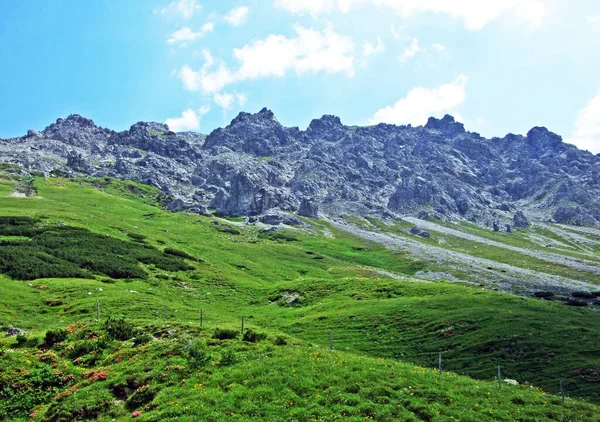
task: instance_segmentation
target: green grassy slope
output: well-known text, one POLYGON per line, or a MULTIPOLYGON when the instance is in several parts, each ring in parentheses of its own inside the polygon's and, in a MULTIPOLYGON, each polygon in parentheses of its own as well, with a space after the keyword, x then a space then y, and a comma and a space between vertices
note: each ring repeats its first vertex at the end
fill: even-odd
POLYGON ((143 420, 199 420, 246 419, 291 420, 336 419, 417 420, 594 420, 600 414, 595 406, 567 398, 566 403, 527 386, 505 386, 500 392, 493 382, 497 365, 501 363, 506 377, 540 386, 554 394, 562 377, 569 396, 597 399, 599 390, 597 342, 600 332, 600 315, 590 309, 578 309, 460 285, 390 279, 365 267, 378 268, 408 276, 430 265, 402 252, 394 252, 319 223, 312 232, 291 231, 265 235, 255 226, 240 227, 226 220, 165 212, 156 206, 161 195, 149 187, 127 182, 104 180, 35 179, 39 198, 8 197, 18 180, 7 176, 0 180, 0 216, 30 216, 50 225, 61 223, 132 243, 132 234, 146 236, 143 243, 156 249, 175 248, 196 258, 186 263, 194 269, 167 272, 152 264, 140 264, 148 278, 115 280, 100 273, 89 279, 60 278, 19 281, 0 275, 0 322, 31 332, 23 338, 0 337, 0 417, 22 419, 35 410, 34 420, 64 420, 66 414, 110 420, 141 411, 143 420), (266 333, 268 338, 257 343, 215 340, 211 336, 216 327, 239 330, 242 314, 247 327, 266 333), (110 315, 132 323, 145 344, 110 339, 103 322, 110 315), (39 351, 47 330, 68 329, 68 337, 44 351, 39 351), (446 372, 443 376, 407 362, 433 368, 441 351, 446 369, 488 381, 476 381, 446 372), (333 330, 336 352, 328 352, 329 330, 333 330), (96 300, 101 304, 101 322, 94 322, 96 300), (199 329, 199 310, 203 310, 203 329, 199 329), (291 305, 285 302, 292 295, 297 298, 291 305), (40 396, 41 387, 50 392, 40 396), (153 334, 154 341, 141 334, 153 334))

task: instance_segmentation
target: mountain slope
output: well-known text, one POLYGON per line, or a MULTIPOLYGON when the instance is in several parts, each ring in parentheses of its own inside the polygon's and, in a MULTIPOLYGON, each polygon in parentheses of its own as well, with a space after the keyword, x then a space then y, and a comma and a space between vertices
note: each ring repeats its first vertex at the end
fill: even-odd
MULTIPOLYGON (((599 362, 595 352, 600 328, 596 307, 574 308, 559 302, 512 296, 476 285, 427 280, 418 275, 440 270, 440 264, 357 237, 325 220, 313 220, 304 228, 282 228, 273 232, 269 225, 162 211, 160 192, 150 187, 112 179, 27 178, 18 168, 9 167, 0 179, 0 215, 38 218, 39 229, 59 233, 63 227, 78 227, 125 242, 163 251, 170 248, 186 254, 189 268, 171 272, 151 263, 138 263, 148 276, 137 279, 108 277, 103 268, 92 270, 91 278, 44 278, 22 282, 0 275, 3 298, 0 321, 28 331, 25 337, 0 336, 1 410, 19 421, 35 410, 34 420, 60 420, 77 415, 82 418, 119 419, 140 410, 142 420, 195 419, 218 420, 223 418, 285 420, 338 419, 479 420, 592 420, 600 414, 596 406, 568 398, 564 405, 558 397, 538 391, 527 385, 498 388, 493 380, 499 363, 506 377, 537 385, 556 395, 562 378, 569 396, 597 399, 599 362), (242 314, 247 328, 269 336, 258 343, 212 339, 216 327, 239 331, 242 314), (119 340, 106 321, 108 315, 132 325, 137 341, 119 340), (399 359, 428 367, 436 367, 439 352, 445 369, 483 379, 479 382, 449 373, 443 374, 392 360, 399 359), (35 195, 11 195, 27 181, 35 195), (328 352, 330 330, 334 335, 335 353, 328 352), (52 333, 49 347, 46 332, 61 329, 68 333, 52 333), (100 305, 100 322, 96 323, 96 300, 100 305), (199 311, 203 309, 203 328, 199 329, 199 311), (46 397, 38 394, 41 385, 48 392, 46 397)), ((531 228, 504 238, 506 242, 527 242, 531 228)), ((2 235, 2 242, 28 242, 24 233, 2 235)), ((541 263, 551 273, 555 266, 541 263)))

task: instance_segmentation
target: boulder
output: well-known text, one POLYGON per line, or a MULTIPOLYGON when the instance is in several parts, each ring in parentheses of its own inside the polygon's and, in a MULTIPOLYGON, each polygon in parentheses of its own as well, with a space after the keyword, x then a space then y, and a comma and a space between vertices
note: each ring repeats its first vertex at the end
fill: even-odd
POLYGON ((168 204, 167 206, 167 210, 170 211, 176 212, 177 211, 181 211, 186 209, 186 205, 184 201, 181 199, 176 199, 168 204))
POLYGON ((505 226, 506 230, 507 233, 511 233, 512 232, 512 228, 510 224, 506 224, 505 226))
POLYGON ((21 329, 14 327, 9 327, 7 330, 7 335, 12 336, 22 335, 26 335, 27 333, 27 332, 21 329))
POLYGON ((500 228, 500 227, 497 221, 494 221, 493 224, 493 231, 495 232, 499 232, 500 228))
POLYGON ((318 205, 313 201, 306 198, 304 198, 300 204, 300 206, 298 212, 299 215, 311 218, 318 218, 318 205))
POLYGON ((513 218, 513 223, 514 227, 521 228, 526 228, 530 226, 530 224, 528 220, 522 211, 518 210, 515 214, 513 218))

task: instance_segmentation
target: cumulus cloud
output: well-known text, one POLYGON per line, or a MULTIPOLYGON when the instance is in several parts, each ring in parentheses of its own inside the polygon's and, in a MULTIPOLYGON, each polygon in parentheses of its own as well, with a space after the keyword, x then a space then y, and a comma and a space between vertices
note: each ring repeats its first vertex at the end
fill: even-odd
POLYGON ((402 63, 406 62, 415 57, 418 52, 422 51, 420 47, 419 48, 419 43, 417 38, 413 38, 410 46, 407 47, 400 56, 399 58, 402 63))
POLYGON ((222 62, 217 62, 208 51, 204 51, 205 63, 199 70, 195 71, 186 65, 177 74, 182 81, 185 88, 191 91, 199 91, 212 94, 219 92, 228 85, 247 80, 272 77, 282 77, 291 71, 295 71, 298 75, 321 72, 330 73, 345 73, 351 78, 354 74, 353 42, 351 38, 343 36, 335 32, 330 26, 321 31, 306 28, 295 25, 296 36, 292 38, 271 34, 262 39, 233 50, 233 55, 237 63, 237 70, 231 70, 222 62))
POLYGON ((184 20, 188 20, 192 18, 197 11, 201 10, 201 6, 198 4, 196 0, 178 0, 170 3, 167 7, 160 9, 155 10, 155 13, 165 14, 166 15, 177 18, 183 18, 184 20))
POLYGON ((463 20, 465 27, 469 30, 477 31, 506 13, 510 13, 518 19, 529 24, 533 27, 539 27, 547 13, 547 9, 544 0, 510 0, 494 1, 468 0, 275 0, 274 6, 296 14, 310 14, 315 15, 332 12, 338 10, 345 13, 357 6, 363 4, 370 4, 378 7, 391 9, 399 15, 405 17, 427 12, 445 14, 463 20))
POLYGON ((207 107, 203 107, 197 110, 189 109, 182 112, 181 117, 165 119, 167 120, 165 122, 171 131, 177 132, 193 130, 198 130, 200 127, 200 123, 202 118, 210 109, 207 107))
POLYGON ((377 40, 377 44, 375 45, 369 42, 365 42, 363 46, 363 54, 364 56, 368 56, 377 54, 381 53, 385 50, 385 46, 382 41, 380 37, 378 35, 377 40))
POLYGON ((588 22, 592 24, 593 25, 600 25, 600 15, 596 16, 588 16, 587 18, 588 22))
POLYGON ((249 8, 244 6, 238 7, 231 10, 224 18, 226 22, 233 26, 239 26, 245 23, 247 19, 249 12, 249 8))
POLYGON ((214 102, 225 110, 229 110, 235 102, 241 107, 248 101, 246 95, 235 92, 233 94, 227 93, 215 93, 213 97, 214 102))
POLYGON ((574 130, 572 138, 566 140, 566 142, 576 145, 579 149, 586 149, 594 153, 600 153, 600 90, 597 95, 588 102, 586 106, 578 111, 574 130))
POLYGON ((443 45, 439 43, 435 43, 431 46, 438 52, 442 52, 446 50, 446 47, 443 45))
POLYGON ((188 41, 192 41, 196 39, 204 37, 206 34, 214 31, 214 25, 211 21, 202 26, 200 30, 196 32, 192 31, 189 27, 184 27, 176 31, 171 34, 167 41, 168 44, 184 43, 188 41))
POLYGON ((453 113, 455 108, 463 104, 466 99, 466 86, 468 79, 466 76, 461 74, 455 80, 451 82, 432 89, 421 87, 412 88, 405 97, 401 99, 393 105, 378 110, 370 120, 371 124, 383 123, 398 124, 406 124, 421 125, 426 123, 428 118, 433 115, 440 115, 443 113, 453 113))

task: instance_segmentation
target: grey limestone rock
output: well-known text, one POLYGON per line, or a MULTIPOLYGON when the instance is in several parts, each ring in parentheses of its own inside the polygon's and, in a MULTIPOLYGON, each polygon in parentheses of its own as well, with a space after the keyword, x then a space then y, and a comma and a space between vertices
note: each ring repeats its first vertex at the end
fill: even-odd
POLYGON ((402 214, 427 216, 448 220, 463 219, 483 224, 500 220, 499 213, 518 210, 511 227, 520 227, 526 220, 525 215, 571 224, 600 225, 600 157, 563 142, 559 136, 542 127, 534 127, 525 136, 509 134, 501 138, 486 139, 468 130, 451 116, 429 119, 425 126, 400 126, 385 124, 365 127, 345 126, 337 116, 326 115, 312 121, 306 130, 280 125, 272 111, 265 108, 256 113, 241 113, 225 127, 217 129, 207 136, 191 132, 175 133, 162 123, 138 122, 120 133, 97 126, 92 120, 75 114, 57 121, 40 132, 30 131, 26 136, 0 140, 0 162, 20 165, 27 171, 37 171, 47 175, 113 177, 141 182, 162 189, 179 211, 210 209, 227 215, 250 216, 269 214, 274 208, 286 213, 295 212, 306 217, 354 215, 396 218, 402 214))
POLYGON ((522 211, 517 211, 513 217, 513 223, 514 227, 521 228, 526 228, 530 226, 530 224, 528 220, 522 211))

